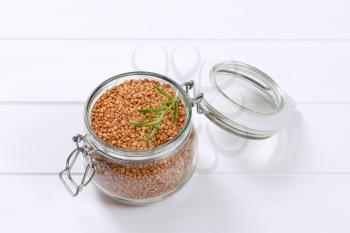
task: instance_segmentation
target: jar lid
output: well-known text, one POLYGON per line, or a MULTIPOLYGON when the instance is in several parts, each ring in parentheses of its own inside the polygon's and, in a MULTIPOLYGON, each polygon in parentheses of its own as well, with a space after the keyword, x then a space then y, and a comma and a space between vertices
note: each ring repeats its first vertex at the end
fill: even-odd
POLYGON ((244 63, 235 61, 217 63, 211 70, 208 78, 202 78, 199 82, 196 92, 200 92, 204 94, 204 98, 198 104, 200 113, 202 113, 214 123, 224 129, 237 135, 249 138, 258 139, 266 138, 271 136, 284 126, 291 112, 295 107, 295 103, 288 97, 270 77, 259 69, 244 63))

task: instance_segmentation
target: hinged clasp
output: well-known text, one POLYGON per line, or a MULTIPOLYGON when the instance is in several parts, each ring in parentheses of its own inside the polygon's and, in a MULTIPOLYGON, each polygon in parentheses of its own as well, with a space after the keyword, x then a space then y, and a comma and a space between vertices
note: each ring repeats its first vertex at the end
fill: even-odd
POLYGON ((190 98, 190 100, 193 108, 196 104, 197 112, 199 113, 203 113, 200 108, 199 106, 199 102, 203 99, 204 95, 203 93, 196 93, 195 88, 194 89, 195 84, 193 80, 189 80, 181 85, 185 87, 185 90, 187 94, 190 98), (194 97, 191 97, 189 93, 192 88, 194 97))
POLYGON ((72 196, 77 196, 84 186, 86 186, 92 179, 95 173, 96 169, 96 162, 91 159, 90 154, 94 149, 86 142, 86 138, 82 135, 77 134, 72 139, 76 146, 76 148, 71 152, 66 161, 66 168, 59 173, 59 177, 61 181, 72 196), (87 165, 82 178, 80 182, 77 183, 72 177, 71 171, 80 153, 87 161, 87 165), (63 177, 66 173, 70 184, 75 188, 73 189, 71 188, 63 177))

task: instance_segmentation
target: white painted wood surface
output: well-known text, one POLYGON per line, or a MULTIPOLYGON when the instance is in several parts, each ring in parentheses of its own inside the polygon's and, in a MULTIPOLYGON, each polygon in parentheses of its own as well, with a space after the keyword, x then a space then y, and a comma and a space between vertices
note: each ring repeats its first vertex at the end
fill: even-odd
POLYGON ((210 39, 225 39, 229 38, 254 39, 279 38, 293 39, 306 38, 317 38, 340 39, 349 38, 350 34, 348 27, 348 16, 349 2, 345 0, 334 1, 330 0, 316 0, 285 2, 273 0, 262 1, 256 0, 240 0, 232 1, 228 0, 206 1, 194 0, 190 1, 182 0, 168 1, 154 0, 146 1, 124 0, 120 1, 106 0, 76 0, 72 1, 68 0, 55 1, 35 0, 29 2, 22 0, 14 0, 8 3, 3 3, 0 9, 0 20, 1 36, 8 38, 21 38, 25 37, 42 38, 118 38, 141 38, 146 39, 151 38, 191 39, 195 38, 210 39))
POLYGON ((347 200, 350 194, 348 186, 349 179, 348 175, 293 175, 281 176, 227 175, 194 176, 190 183, 174 197, 165 201, 144 207, 133 207, 121 205, 103 196, 91 186, 87 187, 76 200, 71 198, 57 181, 57 176, 34 176, 22 175, 10 176, 2 175, 0 179, 1 185, 8 187, 0 192, 2 216, 1 223, 4 232, 92 232, 226 232, 283 232, 287 233, 304 232, 347 232, 350 226, 349 219, 349 212, 350 204, 347 200))
POLYGON ((226 1, 126 1, 98 0, 26 1, 22 0, 0 2, 0 134, 1 157, 0 176, 0 232, 204 232, 275 233, 317 232, 350 233, 350 160, 348 146, 350 110, 349 74, 350 48, 350 2, 345 0, 299 1, 286 2, 270 0, 226 1), (83 124, 82 113, 83 103, 92 89, 102 81, 116 74, 138 69, 148 70, 166 74, 180 82, 190 78, 196 80, 205 77, 208 67, 219 59, 236 59, 257 66, 273 77, 298 104, 298 110, 279 134, 267 140, 251 141, 228 135, 217 129, 202 116, 195 116, 195 124, 199 134, 199 162, 196 174, 186 187, 173 197, 160 203, 144 207, 131 207, 117 204, 102 195, 90 184, 78 198, 71 198, 58 180, 57 173, 64 165, 65 158, 72 148, 71 136, 82 131, 83 124))
POLYGON ((207 68, 215 61, 232 59, 242 61, 260 68, 274 78, 276 82, 298 102, 350 102, 350 93, 344 83, 347 79, 346 72, 350 50, 350 40, 338 42, 330 41, 200 41, 196 40, 188 41, 120 41, 52 40, 6 40, 0 42, 0 63, 3 67, 0 71, 0 77, 6 80, 6 85, 0 85, 0 100, 5 101, 84 101, 97 84, 114 75, 136 69, 151 70, 162 74, 166 73, 180 82, 185 82, 185 77, 175 75, 174 69, 179 71, 183 75, 191 71, 199 59, 204 65, 204 69, 198 68, 191 78, 197 81, 201 70, 203 78, 207 75, 207 68), (166 58, 171 59, 173 54, 174 58, 167 71, 166 67, 166 58), (200 59, 196 53, 196 48, 200 53, 200 59), (41 87, 33 89, 36 85, 41 87), (132 64, 135 60, 136 67, 132 64))

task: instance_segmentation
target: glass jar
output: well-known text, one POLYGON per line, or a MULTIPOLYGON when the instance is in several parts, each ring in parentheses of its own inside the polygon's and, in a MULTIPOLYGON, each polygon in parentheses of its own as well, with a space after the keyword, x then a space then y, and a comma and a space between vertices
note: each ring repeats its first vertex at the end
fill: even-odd
POLYGON ((85 135, 78 135, 73 137, 76 147, 68 157, 65 169, 60 172, 59 177, 71 195, 76 196, 91 181, 105 194, 123 203, 135 205, 146 204, 161 200, 177 192, 190 178, 194 172, 196 161, 196 136, 192 121, 192 108, 196 105, 197 112, 206 116, 215 124, 225 130, 243 137, 257 139, 267 138, 277 132, 284 124, 290 111, 294 107, 291 100, 283 93, 272 79, 260 70, 243 63, 231 61, 220 63, 214 66, 210 73, 208 83, 202 81, 195 89, 194 82, 190 81, 180 85, 169 78, 159 74, 139 71, 126 73, 115 76, 100 84, 92 93, 86 103, 84 111, 85 135), (164 144, 157 147, 145 150, 128 150, 114 147, 100 139, 91 128, 91 112, 97 100, 107 89, 120 84, 126 80, 145 78, 168 84, 178 95, 183 104, 186 119, 183 127, 176 137, 164 144), (72 176, 71 171, 79 155, 83 155, 86 166, 82 179, 78 183, 72 176), (238 96, 234 95, 239 91, 244 94, 238 96))
POLYGON ((76 148, 67 159, 66 168, 60 173, 60 177, 63 182, 72 195, 76 196, 81 190, 91 180, 102 192, 119 201, 128 204, 145 204, 160 200, 172 194, 181 188, 192 175, 194 170, 196 157, 195 144, 196 136, 192 122, 192 108, 195 103, 200 100, 201 95, 196 98, 190 98, 187 92, 193 84, 193 82, 188 82, 183 85, 185 89, 174 81, 164 76, 155 73, 145 72, 130 72, 115 76, 105 81, 94 90, 88 99, 84 111, 85 131, 85 135, 78 135, 72 138, 76 144, 76 148), (104 92, 111 87, 119 85, 126 80, 135 79, 143 79, 145 78, 153 80, 170 85, 172 89, 176 91, 180 100, 183 103, 186 119, 183 127, 176 137, 167 143, 157 147, 146 150, 135 150, 135 151, 117 148, 101 140, 91 128, 91 113, 95 103, 104 92), (70 173, 73 165, 80 153, 84 156, 86 163, 86 169, 82 181, 78 184, 72 177, 70 173), (66 182, 62 176, 66 173, 71 185, 66 182))

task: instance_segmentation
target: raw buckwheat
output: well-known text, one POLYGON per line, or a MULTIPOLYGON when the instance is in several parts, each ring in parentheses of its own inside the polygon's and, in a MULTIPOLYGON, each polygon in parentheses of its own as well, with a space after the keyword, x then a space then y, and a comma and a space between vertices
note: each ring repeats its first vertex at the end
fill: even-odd
MULTIPOLYGON (((128 80, 117 86, 111 88, 101 95, 95 104, 92 110, 92 119, 91 124, 94 131, 97 136, 104 141, 116 147, 132 150, 142 150, 147 149, 161 145, 169 141, 177 135, 182 128, 185 120, 185 116, 182 102, 178 100, 179 112, 179 118, 175 123, 169 113, 163 118, 158 131, 149 141, 145 141, 142 132, 142 127, 138 127, 130 124, 130 121, 142 121, 145 116, 137 111, 144 108, 161 108, 161 102, 167 98, 155 90, 154 87, 160 87, 173 97, 175 94, 169 84, 161 84, 156 81, 144 79, 145 80, 128 80)), ((150 133, 150 129, 143 133, 146 135, 150 133)))
POLYGON ((176 151, 165 159, 148 162, 127 163, 121 162, 117 162, 104 156, 97 152, 93 153, 92 158, 97 161, 96 173, 93 182, 111 196, 130 199, 147 199, 162 196, 172 192, 175 190, 190 177, 194 167, 195 143, 195 134, 193 130, 192 131, 182 146, 176 151))
MULTIPOLYGON (((130 124, 131 121, 140 122, 144 121, 145 119, 152 120, 152 114, 141 114, 138 110, 148 108, 158 108, 162 107, 161 102, 167 99, 153 87, 159 87, 171 96, 176 96, 176 94, 169 84, 161 84, 156 81, 144 79, 145 80, 128 80, 119 85, 109 89, 99 97, 92 110, 92 119, 91 124, 94 131, 97 136, 104 141, 115 147, 130 150, 144 150, 154 148, 170 141, 183 129, 186 116, 183 103, 178 98, 178 116, 176 122, 170 113, 167 113, 161 122, 158 130, 147 142, 143 139, 152 131, 151 127, 142 134, 142 127, 130 124)), ((195 134, 193 128, 179 148, 163 159, 159 160, 134 162, 127 162, 106 157, 98 151, 92 154, 92 158, 97 162, 96 173, 94 179, 95 184, 114 197, 125 199, 146 199, 163 196, 176 190, 192 173, 194 166, 195 144, 195 134)))

